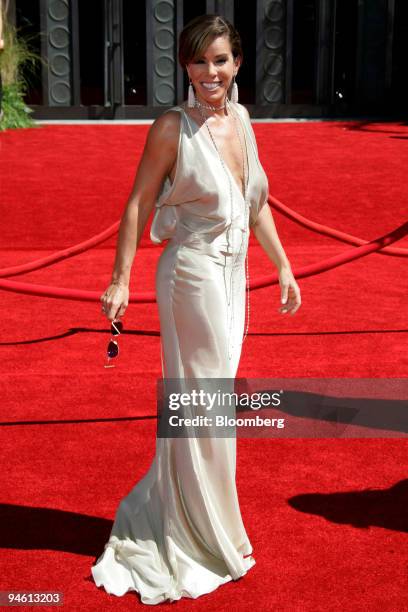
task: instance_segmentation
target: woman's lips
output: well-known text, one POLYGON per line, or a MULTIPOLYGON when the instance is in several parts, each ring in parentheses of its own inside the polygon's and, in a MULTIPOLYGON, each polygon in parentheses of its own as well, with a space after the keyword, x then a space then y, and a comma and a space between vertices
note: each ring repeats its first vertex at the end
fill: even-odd
POLYGON ((210 83, 201 82, 201 85, 208 91, 212 91, 216 89, 220 86, 222 82, 218 82, 210 83))

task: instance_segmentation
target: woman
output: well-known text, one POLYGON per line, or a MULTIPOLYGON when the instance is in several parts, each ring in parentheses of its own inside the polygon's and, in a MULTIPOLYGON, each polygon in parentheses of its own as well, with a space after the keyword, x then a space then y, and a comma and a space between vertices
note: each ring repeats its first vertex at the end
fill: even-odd
MULTIPOLYGON (((103 312, 111 322, 124 315, 128 302, 130 273, 135 251, 151 212, 156 205, 150 236, 154 242, 168 241, 159 259, 156 276, 156 291, 161 331, 163 377, 174 379, 234 378, 238 367, 245 326, 246 257, 250 227, 270 258, 278 268, 283 304, 279 311, 294 314, 300 305, 300 292, 277 234, 268 203, 268 180, 259 162, 255 138, 246 109, 238 103, 235 79, 243 58, 239 35, 228 21, 218 15, 203 15, 191 21, 180 34, 179 61, 186 68, 190 81, 188 101, 165 112, 151 126, 132 192, 121 221, 112 281, 101 297, 103 312)), ((109 540, 91 572, 97 586, 103 585, 107 592, 120 596, 130 590, 138 591, 142 602, 150 605, 186 597, 195 598, 245 574, 255 563, 251 545, 242 522, 235 483, 236 439, 216 437, 182 438, 157 436, 155 457, 149 471, 119 504, 109 540)))

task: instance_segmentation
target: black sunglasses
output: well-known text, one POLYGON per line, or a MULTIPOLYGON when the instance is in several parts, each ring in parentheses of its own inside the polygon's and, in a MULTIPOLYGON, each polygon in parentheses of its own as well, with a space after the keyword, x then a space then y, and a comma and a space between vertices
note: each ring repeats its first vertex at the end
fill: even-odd
POLYGON ((107 352, 107 361, 104 367, 114 367, 114 364, 110 364, 111 360, 118 356, 119 352, 119 347, 118 342, 113 338, 118 336, 122 333, 123 327, 123 322, 120 320, 115 320, 111 322, 111 333, 112 337, 108 343, 107 352))

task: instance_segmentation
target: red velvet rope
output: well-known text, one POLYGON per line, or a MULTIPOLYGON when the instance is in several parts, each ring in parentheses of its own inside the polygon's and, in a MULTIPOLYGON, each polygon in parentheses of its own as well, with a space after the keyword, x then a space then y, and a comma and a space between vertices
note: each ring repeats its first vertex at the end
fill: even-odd
MULTIPOLYGON (((113 236, 119 230, 120 220, 102 232, 87 240, 34 261, 6 268, 0 269, 0 278, 4 278, 10 276, 15 276, 43 268, 86 251, 113 236)), ((268 203, 278 211, 292 220, 309 229, 318 233, 330 236, 343 242, 358 245, 368 244, 362 239, 318 223, 312 221, 301 215, 285 205, 269 194, 268 203)), ((379 254, 399 256, 408 256, 408 249, 391 247, 382 249, 379 254)))
MULTIPOLYGON (((328 259, 292 270, 296 279, 317 274, 378 251, 391 244, 403 238, 408 232, 408 221, 391 232, 366 244, 346 251, 328 259)), ((99 301, 102 294, 98 291, 92 291, 64 288, 59 288, 42 285, 0 279, 0 289, 25 294, 83 301, 99 301)), ((266 276, 253 280, 250 284, 250 291, 278 283, 279 276, 277 272, 272 275, 266 276)), ((136 303, 150 303, 155 301, 155 292, 144 292, 139 294, 131 293, 129 297, 129 302, 136 303)))
POLYGON ((86 251, 95 246, 103 242, 115 234, 119 230, 120 220, 109 227, 109 228, 87 240, 62 250, 56 252, 43 258, 19 265, 6 268, 0 269, 0 277, 14 276, 46 267, 65 259, 69 258, 86 251))
MULTIPOLYGON (((361 246, 343 252, 337 255, 318 262, 292 270, 295 278, 302 278, 321 273, 380 250, 386 246, 401 239, 408 234, 408 222, 405 223, 386 235, 373 240, 361 246)), ((279 276, 277 272, 275 274, 258 278, 253 281, 250 285, 250 290, 257 289, 277 283, 279 276)))
MULTIPOLYGON (((362 239, 349 234, 312 221, 301 215, 278 200, 271 195, 269 195, 268 202, 271 205, 282 214, 300 225, 318 233, 329 236, 344 242, 356 245, 361 245, 368 244, 368 241, 362 239)), ((400 247, 389 247, 381 250, 379 254, 398 256, 408 256, 408 249, 400 247)))

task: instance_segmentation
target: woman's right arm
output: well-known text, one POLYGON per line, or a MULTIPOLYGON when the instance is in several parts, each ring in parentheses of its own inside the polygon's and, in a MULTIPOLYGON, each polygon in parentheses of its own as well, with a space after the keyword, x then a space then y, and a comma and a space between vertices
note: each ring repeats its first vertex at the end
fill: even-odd
POLYGON ((163 114, 153 123, 149 131, 143 153, 137 171, 131 193, 126 204, 120 223, 114 264, 112 274, 111 283, 101 297, 102 309, 107 318, 111 321, 123 315, 128 304, 130 275, 135 254, 149 217, 154 207, 165 177, 169 174, 177 158, 180 124, 180 117, 178 111, 172 111, 163 114))

